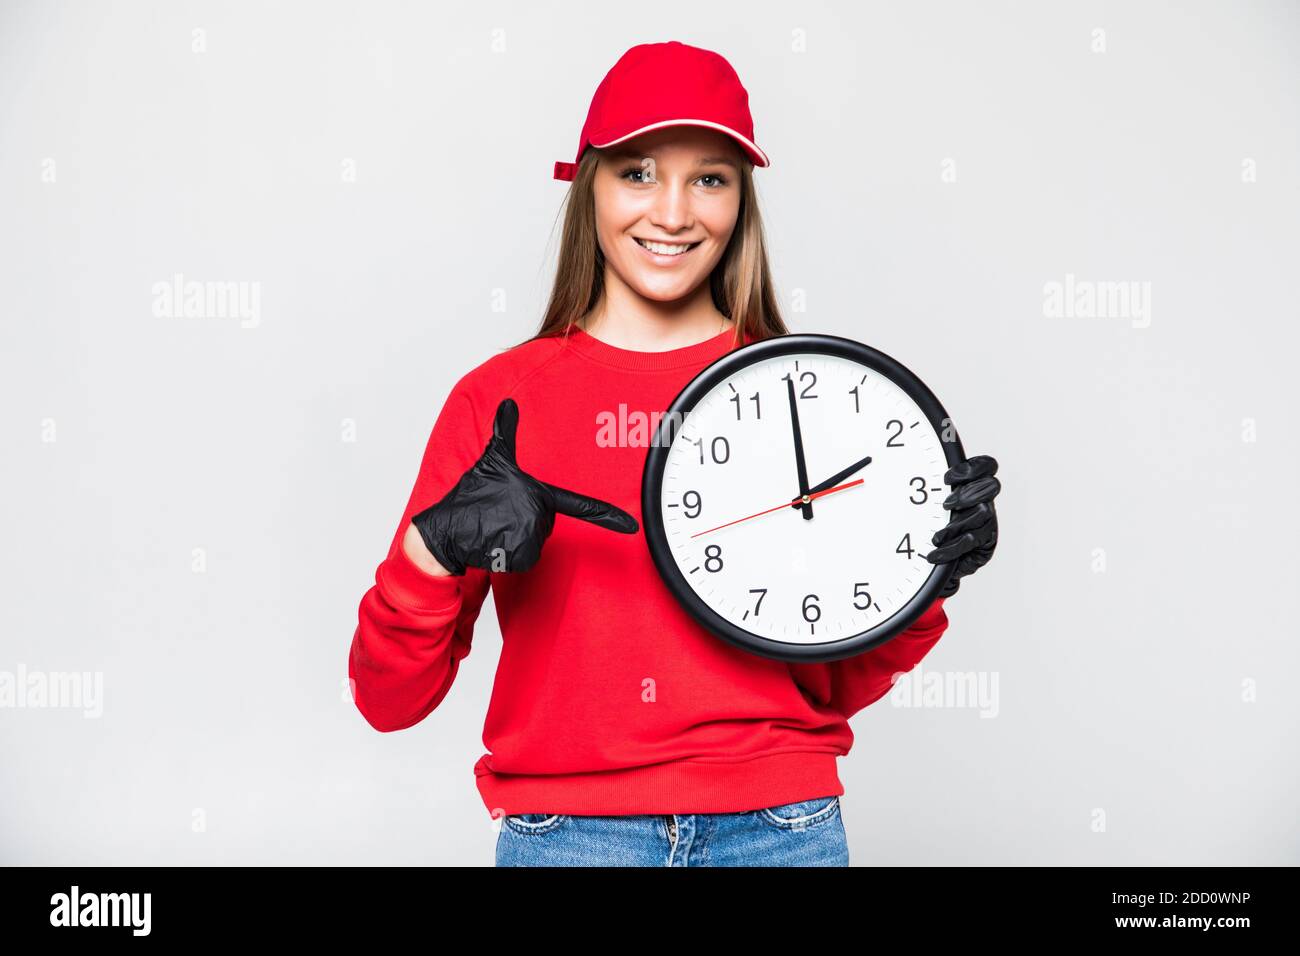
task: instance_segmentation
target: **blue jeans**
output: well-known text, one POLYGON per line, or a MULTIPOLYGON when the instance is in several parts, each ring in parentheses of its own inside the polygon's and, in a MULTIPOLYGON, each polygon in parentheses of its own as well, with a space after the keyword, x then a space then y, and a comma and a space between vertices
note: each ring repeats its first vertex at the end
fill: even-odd
POLYGON ((602 816, 536 813, 502 817, 496 848, 496 866, 718 866, 849 866, 848 846, 837 797, 822 797, 764 809, 733 813, 669 814, 602 816))

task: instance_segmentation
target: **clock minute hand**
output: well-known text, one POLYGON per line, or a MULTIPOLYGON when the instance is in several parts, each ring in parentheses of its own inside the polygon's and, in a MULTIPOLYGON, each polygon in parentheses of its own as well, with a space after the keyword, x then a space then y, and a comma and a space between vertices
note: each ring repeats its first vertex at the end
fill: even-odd
MULTIPOLYGON (((811 493, 808 484, 806 465, 801 435, 801 431, 792 376, 786 375, 788 389, 789 403, 800 495, 805 497, 811 493)), ((811 504, 806 501, 799 505, 805 520, 811 520, 813 516, 811 504)))
POLYGON ((810 493, 815 493, 831 487, 864 467, 872 461, 872 456, 867 456, 839 472, 830 478, 813 486, 809 489, 810 493))

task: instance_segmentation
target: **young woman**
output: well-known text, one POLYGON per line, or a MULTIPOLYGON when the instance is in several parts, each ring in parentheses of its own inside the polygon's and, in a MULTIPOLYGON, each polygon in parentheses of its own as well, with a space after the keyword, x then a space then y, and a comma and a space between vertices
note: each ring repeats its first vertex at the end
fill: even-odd
POLYGON ((557 279, 538 334, 488 359, 456 381, 433 428, 411 497, 387 557, 361 604, 349 665, 357 707, 374 728, 390 732, 417 724, 444 700, 470 647, 475 621, 490 587, 504 640, 482 739, 489 750, 473 768, 485 806, 500 823, 497 865, 848 865, 836 761, 853 743, 847 719, 889 691, 892 675, 909 670, 934 646, 948 625, 943 605, 959 579, 989 560, 996 540, 996 462, 982 455, 949 472, 955 521, 935 539, 930 560, 958 563, 952 583, 910 629, 869 653, 828 664, 789 664, 746 653, 707 633, 677 605, 654 569, 638 520, 641 475, 655 418, 700 370, 733 348, 785 332, 773 290, 751 171, 769 160, 754 142, 746 92, 725 58, 674 41, 633 47, 612 68, 594 96, 575 163, 556 163, 555 178, 571 179, 557 279))

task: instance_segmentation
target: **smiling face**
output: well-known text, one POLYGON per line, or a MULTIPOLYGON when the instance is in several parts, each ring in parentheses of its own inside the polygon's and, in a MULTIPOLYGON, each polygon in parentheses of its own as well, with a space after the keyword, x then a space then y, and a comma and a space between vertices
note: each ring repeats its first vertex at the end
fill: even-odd
POLYGON ((736 143, 726 135, 704 127, 679 126, 655 130, 603 151, 593 183, 598 239, 608 271, 641 296, 664 303, 683 298, 706 281, 726 249, 736 225, 740 207, 740 163, 747 162, 736 143))

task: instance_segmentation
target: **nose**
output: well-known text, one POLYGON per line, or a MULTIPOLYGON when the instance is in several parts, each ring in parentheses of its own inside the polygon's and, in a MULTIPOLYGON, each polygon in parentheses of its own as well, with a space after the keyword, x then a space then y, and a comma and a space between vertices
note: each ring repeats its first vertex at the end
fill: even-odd
POLYGON ((694 217, 691 208, 691 197, 686 183, 678 177, 670 179, 660 179, 660 188, 656 190, 648 217, 653 225, 664 232, 670 234, 692 227, 694 217))

